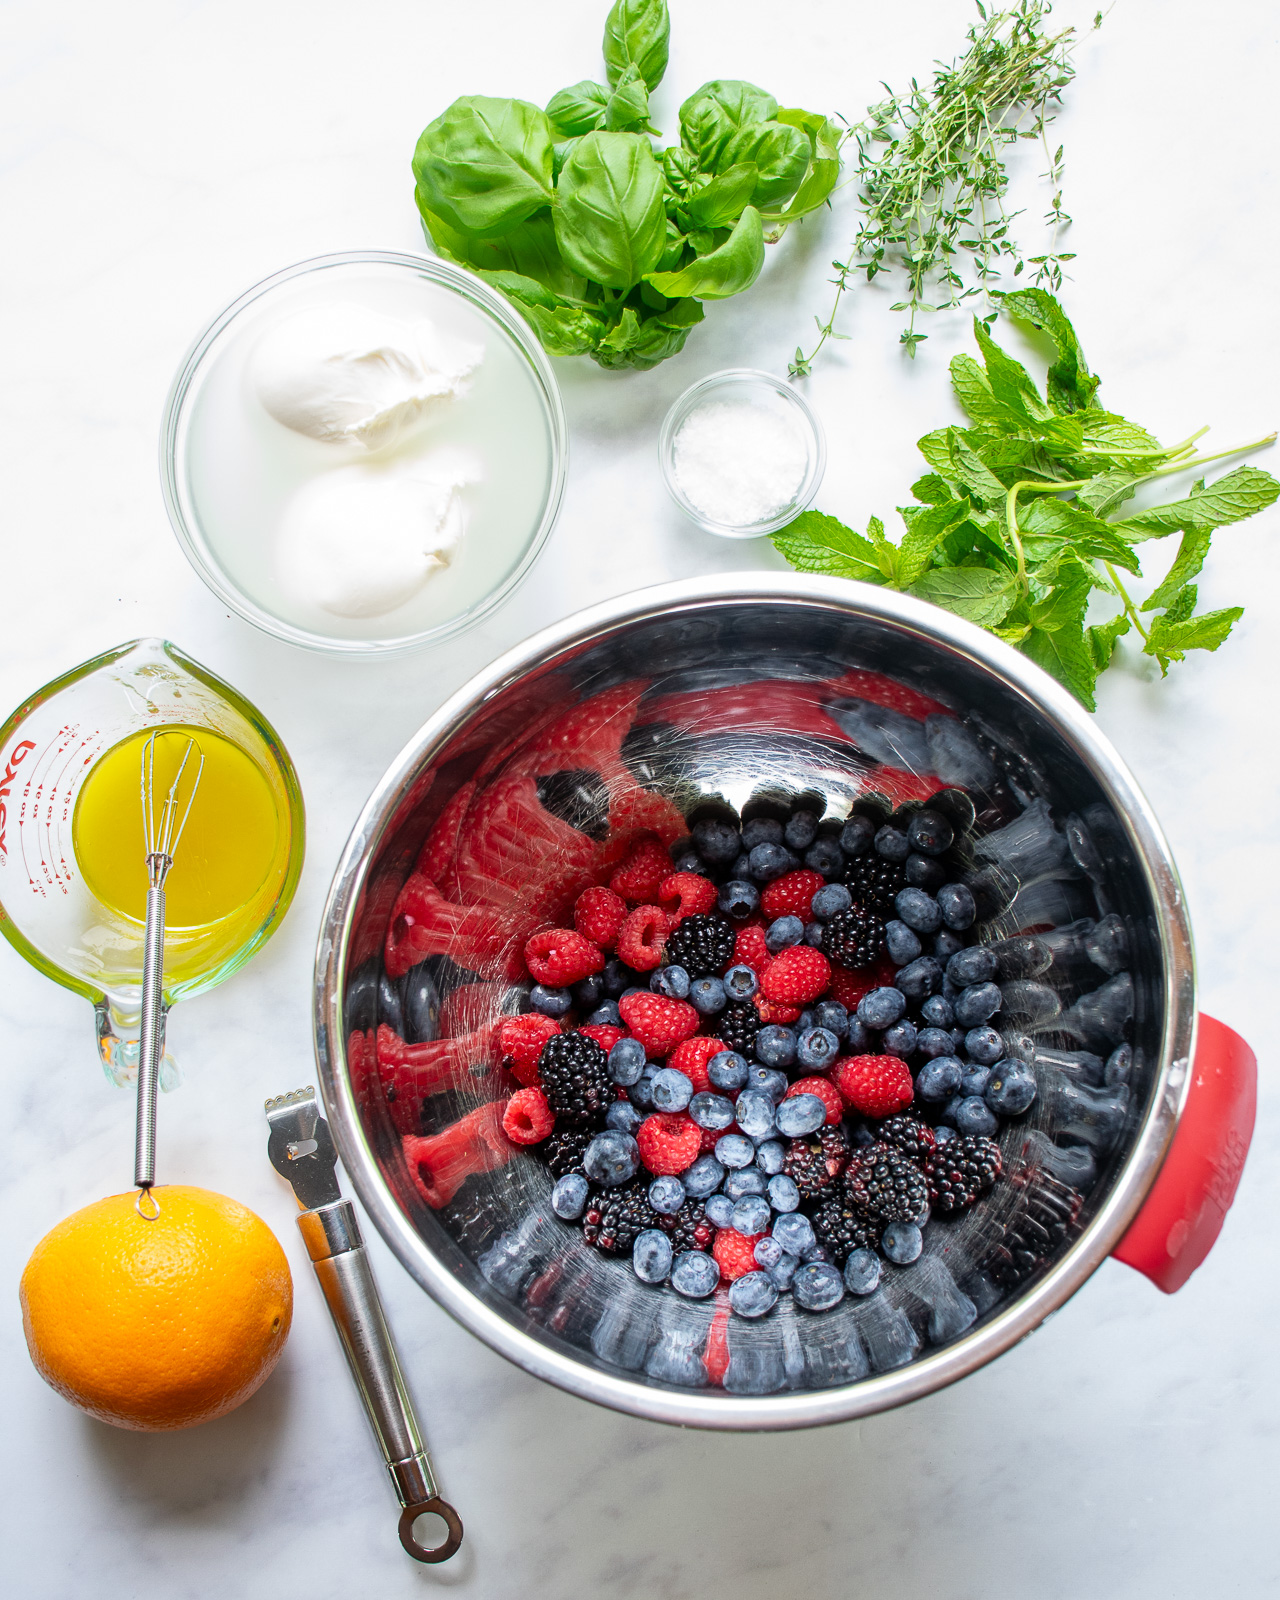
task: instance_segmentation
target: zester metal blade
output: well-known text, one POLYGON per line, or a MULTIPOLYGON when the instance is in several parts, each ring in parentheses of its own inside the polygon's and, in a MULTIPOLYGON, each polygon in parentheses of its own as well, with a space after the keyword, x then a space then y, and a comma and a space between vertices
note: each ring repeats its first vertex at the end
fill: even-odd
POLYGON ((339 1201, 342 1194, 335 1174, 336 1152, 327 1122, 321 1115, 314 1088, 309 1086, 265 1101, 265 1111, 270 1128, 268 1154, 274 1169, 291 1184, 299 1207, 304 1211, 339 1201))

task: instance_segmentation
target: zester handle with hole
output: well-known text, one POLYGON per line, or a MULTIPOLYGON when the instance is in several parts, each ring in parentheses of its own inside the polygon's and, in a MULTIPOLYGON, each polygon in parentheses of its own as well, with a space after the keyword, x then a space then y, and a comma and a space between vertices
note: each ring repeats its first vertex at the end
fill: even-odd
POLYGON ((402 1547, 417 1560, 436 1563, 452 1557, 462 1542, 462 1524, 454 1508, 441 1499, 396 1354, 353 1206, 345 1199, 300 1213, 297 1222, 403 1510, 399 1528, 402 1547), (422 1545, 413 1536, 414 1522, 425 1513, 435 1513, 448 1525, 446 1541, 432 1549, 422 1545))

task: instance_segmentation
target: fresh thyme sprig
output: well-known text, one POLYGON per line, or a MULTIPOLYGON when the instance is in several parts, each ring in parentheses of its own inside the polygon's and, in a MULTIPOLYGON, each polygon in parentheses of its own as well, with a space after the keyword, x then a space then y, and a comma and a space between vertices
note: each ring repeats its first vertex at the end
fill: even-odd
POLYGON ((913 78, 908 94, 890 94, 845 136, 854 139, 865 216, 847 260, 833 262, 835 298, 826 322, 815 319, 820 337, 808 355, 798 346, 789 369, 791 377, 805 377, 828 338, 840 338, 834 323, 844 295, 859 273, 869 280, 898 266, 906 272, 908 293, 893 309, 910 313, 900 341, 910 356, 927 336, 916 331, 916 316, 983 294, 1007 267, 1015 278, 1034 265, 1033 284, 1060 289, 1063 265, 1075 256, 1058 248, 1060 235, 1071 219, 1062 207, 1063 148, 1050 155, 1046 132, 1075 73, 1070 59, 1074 28, 1048 35, 1042 27, 1052 8, 1047 0, 1027 0, 991 14, 976 0, 982 21, 968 30, 968 49, 950 66, 938 64, 931 87, 924 88, 913 78), (1025 257, 1010 227, 1018 214, 1004 208, 1009 181, 1003 151, 1019 139, 1039 139, 1044 147, 1053 197, 1045 221, 1052 237, 1045 253, 1025 257), (972 258, 969 281, 962 270, 965 254, 972 258))

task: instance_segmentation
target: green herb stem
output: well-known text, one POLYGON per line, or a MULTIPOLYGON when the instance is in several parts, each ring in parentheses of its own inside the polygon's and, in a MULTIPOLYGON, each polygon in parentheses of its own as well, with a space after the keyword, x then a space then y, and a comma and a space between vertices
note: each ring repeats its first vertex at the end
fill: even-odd
POLYGON ((1027 489, 1047 490, 1051 492, 1067 491, 1083 488, 1091 479, 1064 481, 1022 480, 1015 483, 1009 488, 1006 497, 1006 527, 1017 557, 1019 585, 1025 593, 1028 589, 1025 556, 1017 524, 1017 498, 1020 491, 1027 489))
POLYGON ((1108 576, 1122 600, 1125 614, 1129 617, 1130 621, 1144 641, 1144 645, 1149 642, 1150 635, 1144 626, 1139 614, 1113 565, 1109 562, 1104 562, 1103 565, 1108 576))

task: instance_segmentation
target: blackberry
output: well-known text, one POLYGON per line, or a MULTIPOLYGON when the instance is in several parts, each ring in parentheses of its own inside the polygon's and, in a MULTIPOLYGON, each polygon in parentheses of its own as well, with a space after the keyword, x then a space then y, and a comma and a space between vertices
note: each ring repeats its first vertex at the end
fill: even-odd
POLYGON ((687 1198, 674 1215, 660 1216, 657 1224, 669 1234, 674 1254, 689 1250, 707 1250, 713 1241, 716 1228, 705 1218, 704 1203, 700 1200, 687 1198))
POLYGON ((1017 1210, 1000 1231, 999 1239, 982 1266, 1002 1287, 1013 1288, 1023 1281, 1051 1256, 1074 1228, 1083 1205, 1083 1194, 1038 1169, 1028 1174, 1021 1174, 1013 1180, 1025 1191, 1017 1210))
POLYGON ((940 1144, 926 1160, 924 1169, 927 1176, 932 1204, 941 1214, 952 1214, 968 1207, 993 1186, 1002 1169, 1001 1151, 995 1141, 983 1135, 967 1135, 940 1144))
POLYGON ((751 1002, 730 1002, 715 1019, 715 1036, 721 1039, 729 1049, 744 1055, 750 1055, 753 1051, 755 1037, 762 1025, 756 1008, 751 1002))
POLYGON ((567 1129, 553 1133, 543 1144, 533 1146, 534 1150, 542 1153, 553 1177, 558 1179, 571 1173, 583 1174, 583 1157, 587 1146, 594 1136, 593 1130, 567 1129))
POLYGON ((828 1253, 831 1261, 840 1268, 851 1251, 861 1248, 875 1251, 883 1225, 851 1201, 847 1195, 829 1197, 813 1214, 812 1223, 818 1241, 828 1253))
POLYGON ((851 1162, 844 1175, 844 1186, 850 1200, 857 1206, 883 1221, 913 1221, 923 1213, 929 1203, 930 1187, 921 1169, 899 1150, 888 1144, 878 1143, 859 1153, 851 1162))
POLYGON ((681 966, 693 977, 716 974, 733 959, 736 941, 732 926, 722 917, 712 912, 686 916, 666 940, 664 954, 666 961, 681 966))
POLYGON ((855 907, 885 918, 892 916, 894 897, 906 884, 905 864, 889 861, 877 853, 871 853, 851 860, 845 869, 843 881, 850 891, 855 907))
POLYGON ((539 1055, 538 1070, 540 1082, 559 1129, 598 1129, 603 1126, 606 1112, 617 1096, 608 1072, 606 1052, 590 1037, 578 1032, 553 1034, 539 1055))
POLYGON ((665 1219, 653 1210, 647 1199, 647 1182, 635 1181, 619 1189, 593 1194, 589 1199, 582 1218, 584 1239, 603 1253, 613 1255, 629 1253, 636 1237, 641 1231, 659 1226, 665 1219))
POLYGON ((900 1114, 886 1118, 876 1126, 876 1132, 880 1141, 889 1144, 917 1162, 922 1164, 933 1151, 936 1143, 934 1130, 911 1115, 900 1114))
POLYGON ((873 964, 885 952, 885 919, 879 913, 856 906, 829 919, 822 930, 821 949, 835 963, 850 969, 864 968, 873 964))
POLYGON ((784 1159, 784 1173, 794 1181, 804 1201, 828 1196, 850 1160, 848 1139, 840 1123, 823 1127, 814 1134, 791 1140, 784 1159))

